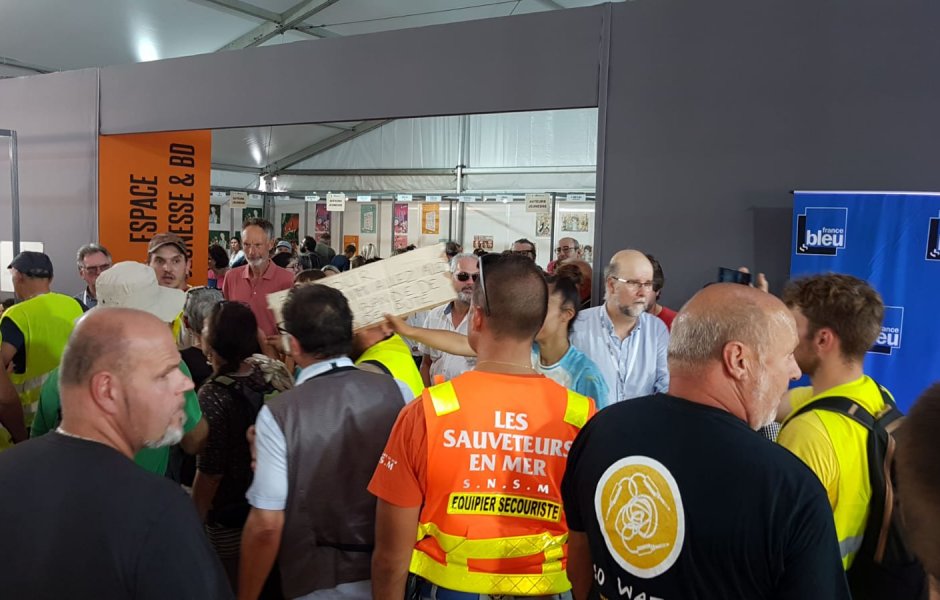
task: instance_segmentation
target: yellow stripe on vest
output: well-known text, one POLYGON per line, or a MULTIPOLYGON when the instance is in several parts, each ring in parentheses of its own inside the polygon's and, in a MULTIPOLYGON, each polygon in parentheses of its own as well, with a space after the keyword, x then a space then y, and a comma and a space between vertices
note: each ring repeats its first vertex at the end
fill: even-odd
POLYGON ((590 401, 588 397, 579 394, 571 390, 568 390, 567 403, 564 419, 565 422, 579 428, 583 427, 588 419, 590 407, 590 401))
POLYGON ((465 537, 443 533, 434 523, 420 523, 418 529, 418 541, 428 536, 433 537, 447 554, 448 564, 466 564, 469 559, 486 559, 515 558, 544 553, 547 561, 560 560, 563 555, 563 549, 568 537, 567 533, 555 536, 546 531, 533 535, 483 539, 469 539, 465 537))
POLYGON ((554 565, 546 565, 542 574, 496 574, 480 572, 471 572, 467 566, 451 564, 443 565, 423 553, 416 550, 412 555, 410 571, 419 575, 439 586, 453 590, 481 594, 498 595, 537 596, 558 594, 571 590, 571 585, 564 571, 554 565))
POLYGON ((453 386, 451 382, 444 382, 444 383, 430 387, 428 391, 437 416, 443 416, 459 410, 460 406, 453 386))

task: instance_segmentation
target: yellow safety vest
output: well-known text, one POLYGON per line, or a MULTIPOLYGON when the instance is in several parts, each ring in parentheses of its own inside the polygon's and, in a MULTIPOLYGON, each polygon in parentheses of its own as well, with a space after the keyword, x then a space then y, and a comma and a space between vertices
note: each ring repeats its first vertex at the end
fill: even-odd
POLYGON ((393 377, 405 383, 411 390, 415 398, 421 395, 424 385, 419 371, 415 363, 409 347, 398 334, 393 334, 391 337, 374 345, 365 351, 354 364, 358 365, 367 361, 373 361, 379 363, 385 367, 393 377))
POLYGON ((565 571, 568 530, 561 501, 560 485, 569 447, 580 429, 595 412, 594 401, 547 380, 468 372, 451 381, 426 389, 422 396, 427 427, 428 459, 427 490, 409 570, 441 587, 464 592, 495 595, 539 595, 560 594, 572 588, 565 571), (485 452, 492 455, 492 468, 482 473, 474 464, 477 451, 453 440, 458 433, 494 440, 485 452), (494 418, 516 420, 505 423, 510 429, 494 428, 494 418), (524 444, 527 450, 506 448, 506 444, 524 444), (493 436, 511 436, 512 442, 505 440, 493 436), (527 440, 514 436, 513 429, 527 440))
MULTIPOLYGON (((83 310, 78 301, 71 297, 56 293, 47 293, 16 304, 3 313, 3 318, 10 318, 23 334, 26 357, 26 369, 24 373, 11 373, 10 378, 19 395, 23 406, 25 422, 28 430, 33 421, 42 386, 51 371, 58 366, 68 340, 77 320, 82 316, 83 310)), ((0 438, 0 450, 13 444, 8 433, 3 429, 0 438)))
MULTIPOLYGON (((818 476, 826 489, 832 507, 843 565, 846 570, 850 568, 861 545, 868 517, 872 494, 868 471, 867 440, 868 433, 865 428, 851 419, 830 411, 814 410, 784 421, 778 442, 802 459, 818 476)), ((885 407, 878 385, 868 376, 830 389, 816 396, 812 396, 812 388, 797 388, 791 391, 792 414, 822 398, 839 396, 852 399, 873 415, 880 413, 885 407)))

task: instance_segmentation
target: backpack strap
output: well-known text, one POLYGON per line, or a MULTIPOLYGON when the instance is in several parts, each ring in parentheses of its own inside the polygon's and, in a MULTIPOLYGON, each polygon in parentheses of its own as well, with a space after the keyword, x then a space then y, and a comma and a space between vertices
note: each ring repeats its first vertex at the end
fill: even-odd
POLYGON ((382 363, 376 360, 370 360, 361 361, 360 365, 369 365, 373 366, 377 369, 383 373, 387 375, 392 376, 390 370, 382 363))
MULTIPOLYGON (((804 406, 793 414, 790 420, 815 409, 830 411, 848 417, 864 427, 870 432, 875 430, 875 422, 893 410, 900 413, 894 400, 884 387, 875 382, 886 408, 874 416, 857 402, 847 397, 837 396, 828 396, 812 402, 804 406)), ((884 424, 890 434, 901 423, 896 418, 884 424)))
POLYGON ((261 393, 260 399, 251 397, 243 392, 235 379, 225 375, 220 375, 209 380, 227 389, 233 395, 247 402, 253 409, 260 410, 265 401, 265 396, 261 393))

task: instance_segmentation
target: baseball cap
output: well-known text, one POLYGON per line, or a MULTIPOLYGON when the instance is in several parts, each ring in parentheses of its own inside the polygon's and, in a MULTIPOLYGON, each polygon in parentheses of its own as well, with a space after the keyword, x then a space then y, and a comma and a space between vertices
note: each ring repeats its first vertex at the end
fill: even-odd
POLYGON ((148 248, 148 255, 154 252, 164 245, 173 245, 180 249, 180 250, 184 256, 188 257, 189 255, 188 249, 186 243, 181 237, 173 233, 168 232, 155 234, 150 241, 148 248))
POLYGON ((290 242, 286 240, 281 240, 276 244, 276 248, 285 248, 291 251, 292 247, 292 246, 290 242))
POLYGON ((99 276, 96 285, 98 305, 103 306, 127 308, 141 310, 152 314, 165 323, 171 323, 182 311, 186 297, 185 292, 177 289, 163 287, 159 285, 154 271, 151 267, 137 262, 126 261, 115 264, 99 276))
POLYGON ((36 278, 46 278, 51 279, 53 276, 53 266, 51 260, 45 253, 33 251, 21 251, 6 268, 12 268, 29 277, 36 278))

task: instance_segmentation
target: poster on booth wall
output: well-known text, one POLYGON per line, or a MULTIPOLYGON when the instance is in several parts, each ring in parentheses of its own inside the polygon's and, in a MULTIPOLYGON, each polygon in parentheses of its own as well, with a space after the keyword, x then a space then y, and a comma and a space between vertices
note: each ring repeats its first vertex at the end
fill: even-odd
POLYGON ((194 265, 190 284, 201 285, 206 283, 205 267, 208 257, 210 198, 211 131, 183 131, 179 132, 99 136, 99 175, 98 220, 99 242, 110 250, 114 262, 127 261, 146 262, 149 240, 157 233, 170 232, 179 235, 186 243, 194 265))
POLYGON ((587 232, 589 229, 589 213, 571 213, 562 215, 562 231, 567 232, 587 232))
POLYGON ((850 274, 869 282, 881 296, 885 307, 881 330, 864 361, 864 372, 889 390, 903 412, 908 412, 913 402, 929 385, 940 379, 940 328, 936 316, 937 299, 940 294, 940 194, 841 192, 794 192, 794 199, 791 277, 795 278, 811 274, 833 272, 850 274))
POLYGON ((408 235, 394 235, 393 240, 393 249, 397 251, 404 250, 408 245, 408 235))
POLYGON ((210 209, 209 216, 209 226, 217 225, 221 225, 221 206, 214 204, 210 204, 209 209, 210 209))
POLYGON ((356 248, 356 255, 361 254, 361 250, 359 242, 359 235, 343 235, 343 249, 345 252, 345 248, 351 245, 356 248))
POLYGON ((408 204, 402 203, 397 203, 394 205, 393 222, 393 231, 395 235, 403 235, 407 236, 408 232, 408 204))
POLYGON ((360 206, 360 233, 365 234, 375 234, 377 225, 376 206, 372 204, 368 204, 360 206))
POLYGON ((229 251, 229 242, 234 236, 225 230, 220 230, 210 229, 209 234, 209 245, 218 245, 229 251))
POLYGON ((494 240, 493 236, 483 235, 474 235, 472 245, 473 249, 482 249, 488 251, 492 251, 494 247, 494 240))
POLYGON ((549 213, 538 213, 536 216, 536 225, 535 238, 550 238, 552 230, 552 215, 549 213))
POLYGON ((260 207, 247 207, 242 210, 242 223, 250 218, 256 218, 260 219, 263 218, 263 209, 260 207))
POLYGON ((299 230, 300 222, 299 213, 282 213, 281 218, 281 238, 290 241, 299 241, 299 230))
POLYGON ((316 239, 319 240, 322 234, 330 234, 332 218, 332 214, 325 203, 318 203, 316 206, 316 214, 315 227, 316 239))
POLYGON ((436 203, 431 204, 427 203, 423 203, 421 207, 422 234, 430 234, 434 235, 439 234, 440 228, 440 205, 436 203))

